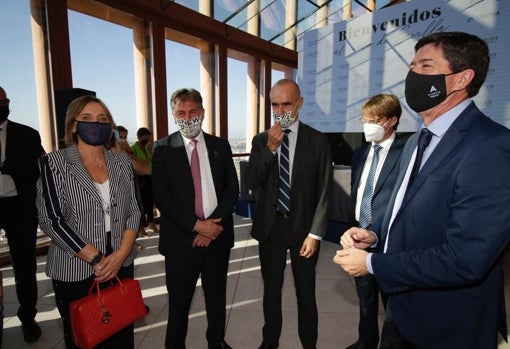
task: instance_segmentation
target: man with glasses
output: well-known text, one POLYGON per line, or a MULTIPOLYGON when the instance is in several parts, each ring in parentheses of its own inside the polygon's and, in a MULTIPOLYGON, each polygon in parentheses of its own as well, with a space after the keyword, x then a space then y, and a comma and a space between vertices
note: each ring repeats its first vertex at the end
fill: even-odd
POLYGON ((325 135, 299 121, 299 111, 303 102, 298 85, 292 80, 282 79, 271 88, 270 97, 275 123, 270 129, 253 137, 251 154, 245 175, 247 187, 256 192, 256 206, 251 235, 259 242, 259 254, 264 285, 263 307, 264 313, 263 341, 259 348, 264 349, 278 348, 282 325, 282 289, 288 249, 290 253, 298 303, 298 332, 303 348, 311 349, 316 347, 318 332, 318 317, 315 293, 316 266, 319 252, 319 242, 325 234, 328 217, 328 201, 332 175, 332 166, 329 143, 325 135))
POLYGON ((35 130, 27 126, 7 120, 10 113, 10 102, 4 89, 0 86, 0 227, 5 230, 14 273, 17 297, 20 304, 17 315, 21 322, 25 342, 35 342, 41 335, 41 329, 35 321, 37 296, 36 262, 35 254, 37 229, 36 182, 39 176, 38 161, 39 156, 44 153, 39 133, 35 130))
MULTIPOLYGON (((361 109, 362 118, 360 120, 367 143, 355 150, 352 158, 351 179, 351 201, 356 225, 363 228, 368 228, 376 218, 383 214, 395 183, 399 160, 403 146, 405 142, 395 134, 402 111, 401 106, 397 97, 389 94, 378 94, 368 99, 361 109)), ((358 328, 359 340, 345 349, 377 349, 379 338, 378 320, 379 292, 379 287, 373 275, 368 274, 354 279, 359 300, 360 318, 358 328)))

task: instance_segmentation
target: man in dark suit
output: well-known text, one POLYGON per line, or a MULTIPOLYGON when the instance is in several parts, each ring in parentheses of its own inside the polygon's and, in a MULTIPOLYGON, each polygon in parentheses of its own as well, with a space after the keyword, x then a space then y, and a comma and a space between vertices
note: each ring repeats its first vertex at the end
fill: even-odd
POLYGON ((0 228, 5 229, 12 264, 15 276, 17 298, 20 304, 17 313, 22 325, 24 340, 28 342, 35 342, 41 335, 41 329, 35 321, 37 297, 36 262, 35 252, 36 248, 37 222, 36 195, 36 182, 39 176, 38 157, 44 153, 39 133, 30 127, 8 120, 10 102, 4 89, 0 86, 0 228))
POLYGON ((298 120, 298 112, 303 102, 298 85, 292 80, 284 79, 277 82, 271 89, 270 96, 275 124, 268 130, 253 137, 251 154, 245 175, 247 187, 256 192, 256 206, 252 229, 252 236, 259 241, 259 252, 264 288, 263 308, 264 314, 263 341, 260 348, 278 348, 282 325, 281 293, 288 250, 290 250, 291 261, 298 301, 298 330, 300 339, 304 349, 315 348, 318 334, 318 318, 315 294, 315 271, 319 250, 319 242, 326 232, 329 189, 332 176, 332 168, 329 145, 326 136, 298 120))
MULTIPOLYGON (((384 214, 389 198, 395 184, 399 160, 405 142, 395 135, 402 111, 398 98, 394 95, 384 94, 379 94, 370 98, 363 106, 361 112, 365 138, 367 143, 356 149, 352 157, 351 180, 351 200, 355 221, 359 227, 368 228, 376 218, 384 214)), ((360 319, 358 327, 359 340, 345 349, 377 349, 379 338, 378 317, 379 295, 379 287, 373 275, 369 274, 355 278, 355 284, 359 299, 360 319)))
MULTIPOLYGON (((387 307, 387 322, 394 325, 401 337, 384 346, 394 348, 497 348, 497 331, 506 339, 507 335, 502 262, 505 248, 510 240, 510 185, 510 131, 486 117, 470 99, 477 94, 485 79, 489 66, 489 52, 487 44, 478 37, 463 32, 445 32, 428 35, 419 40, 415 46, 416 52, 406 79, 406 100, 410 107, 423 117, 423 126, 421 131, 410 138, 403 151, 396 185, 383 220, 379 220, 373 224, 370 231, 351 227, 341 238, 343 249, 333 259, 352 275, 360 276, 369 272, 375 276, 382 292, 389 295, 387 307), (368 253, 362 249, 377 243, 385 253, 368 253)), ((380 346, 384 340, 384 327, 380 346)))
POLYGON ((161 213, 159 252, 165 256, 166 282, 169 298, 169 311, 165 344, 166 348, 179 349, 185 348, 189 309, 200 274, 205 298, 208 325, 206 336, 209 349, 231 348, 224 340, 226 319, 226 290, 227 274, 230 252, 234 242, 233 221, 233 207, 238 197, 239 189, 237 175, 233 162, 231 149, 228 141, 205 133, 201 129, 204 113, 201 94, 193 89, 181 89, 174 92, 171 98, 172 113, 180 131, 156 141, 152 160, 153 164, 152 180, 155 202, 161 213))

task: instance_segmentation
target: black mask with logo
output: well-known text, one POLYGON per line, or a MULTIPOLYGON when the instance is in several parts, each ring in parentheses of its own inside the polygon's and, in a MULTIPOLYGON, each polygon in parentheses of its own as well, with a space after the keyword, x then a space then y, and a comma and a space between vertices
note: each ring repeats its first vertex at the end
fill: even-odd
POLYGON ((0 106, 0 123, 3 123, 8 117, 10 113, 9 106, 7 105, 3 106, 0 106))
POLYGON ((445 100, 448 96, 446 89, 446 82, 445 77, 456 73, 431 75, 418 74, 409 69, 405 83, 405 95, 407 103, 411 109, 418 113, 428 110, 438 105, 445 100))

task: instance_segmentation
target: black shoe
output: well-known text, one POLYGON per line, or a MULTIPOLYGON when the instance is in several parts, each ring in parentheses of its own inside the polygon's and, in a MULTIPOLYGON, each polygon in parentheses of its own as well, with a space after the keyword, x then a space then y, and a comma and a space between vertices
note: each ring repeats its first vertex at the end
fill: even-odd
POLYGON ((29 323, 24 323, 22 324, 22 328, 24 339, 25 341, 29 343, 34 342, 40 338, 41 334, 41 330, 38 324, 34 321, 33 321, 29 323))
POLYGON ((207 348, 212 349, 232 349, 232 347, 227 343, 223 340, 219 345, 214 346, 210 346, 207 348))
POLYGON ((345 348, 348 349, 377 349, 377 345, 370 345, 360 340, 359 340, 345 348))
POLYGON ((277 349, 278 347, 278 345, 271 345, 267 344, 264 342, 262 342, 260 346, 259 345, 258 349, 277 349))

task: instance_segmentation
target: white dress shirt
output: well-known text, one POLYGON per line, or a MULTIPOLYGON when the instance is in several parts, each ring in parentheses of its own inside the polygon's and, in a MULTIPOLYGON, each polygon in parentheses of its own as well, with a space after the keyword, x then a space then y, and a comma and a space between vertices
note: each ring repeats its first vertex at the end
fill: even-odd
MULTIPOLYGON (((206 145, 202 130, 196 138, 197 142, 196 145, 199 158, 201 179, 202 194, 203 210, 205 218, 208 218, 216 208, 218 204, 215 188, 208 156, 207 146, 206 145)), ((190 164, 191 166, 191 155, 193 147, 192 141, 181 134, 190 164)))
MULTIPOLYGON (((15 184, 13 179, 10 175, 2 174, 0 170, 0 198, 7 197, 17 196, 18 195, 15 184)), ((6 137, 8 119, 0 125, 0 137, 1 147, 0 162, 4 162, 6 158, 5 153, 6 155, 6 137)))

